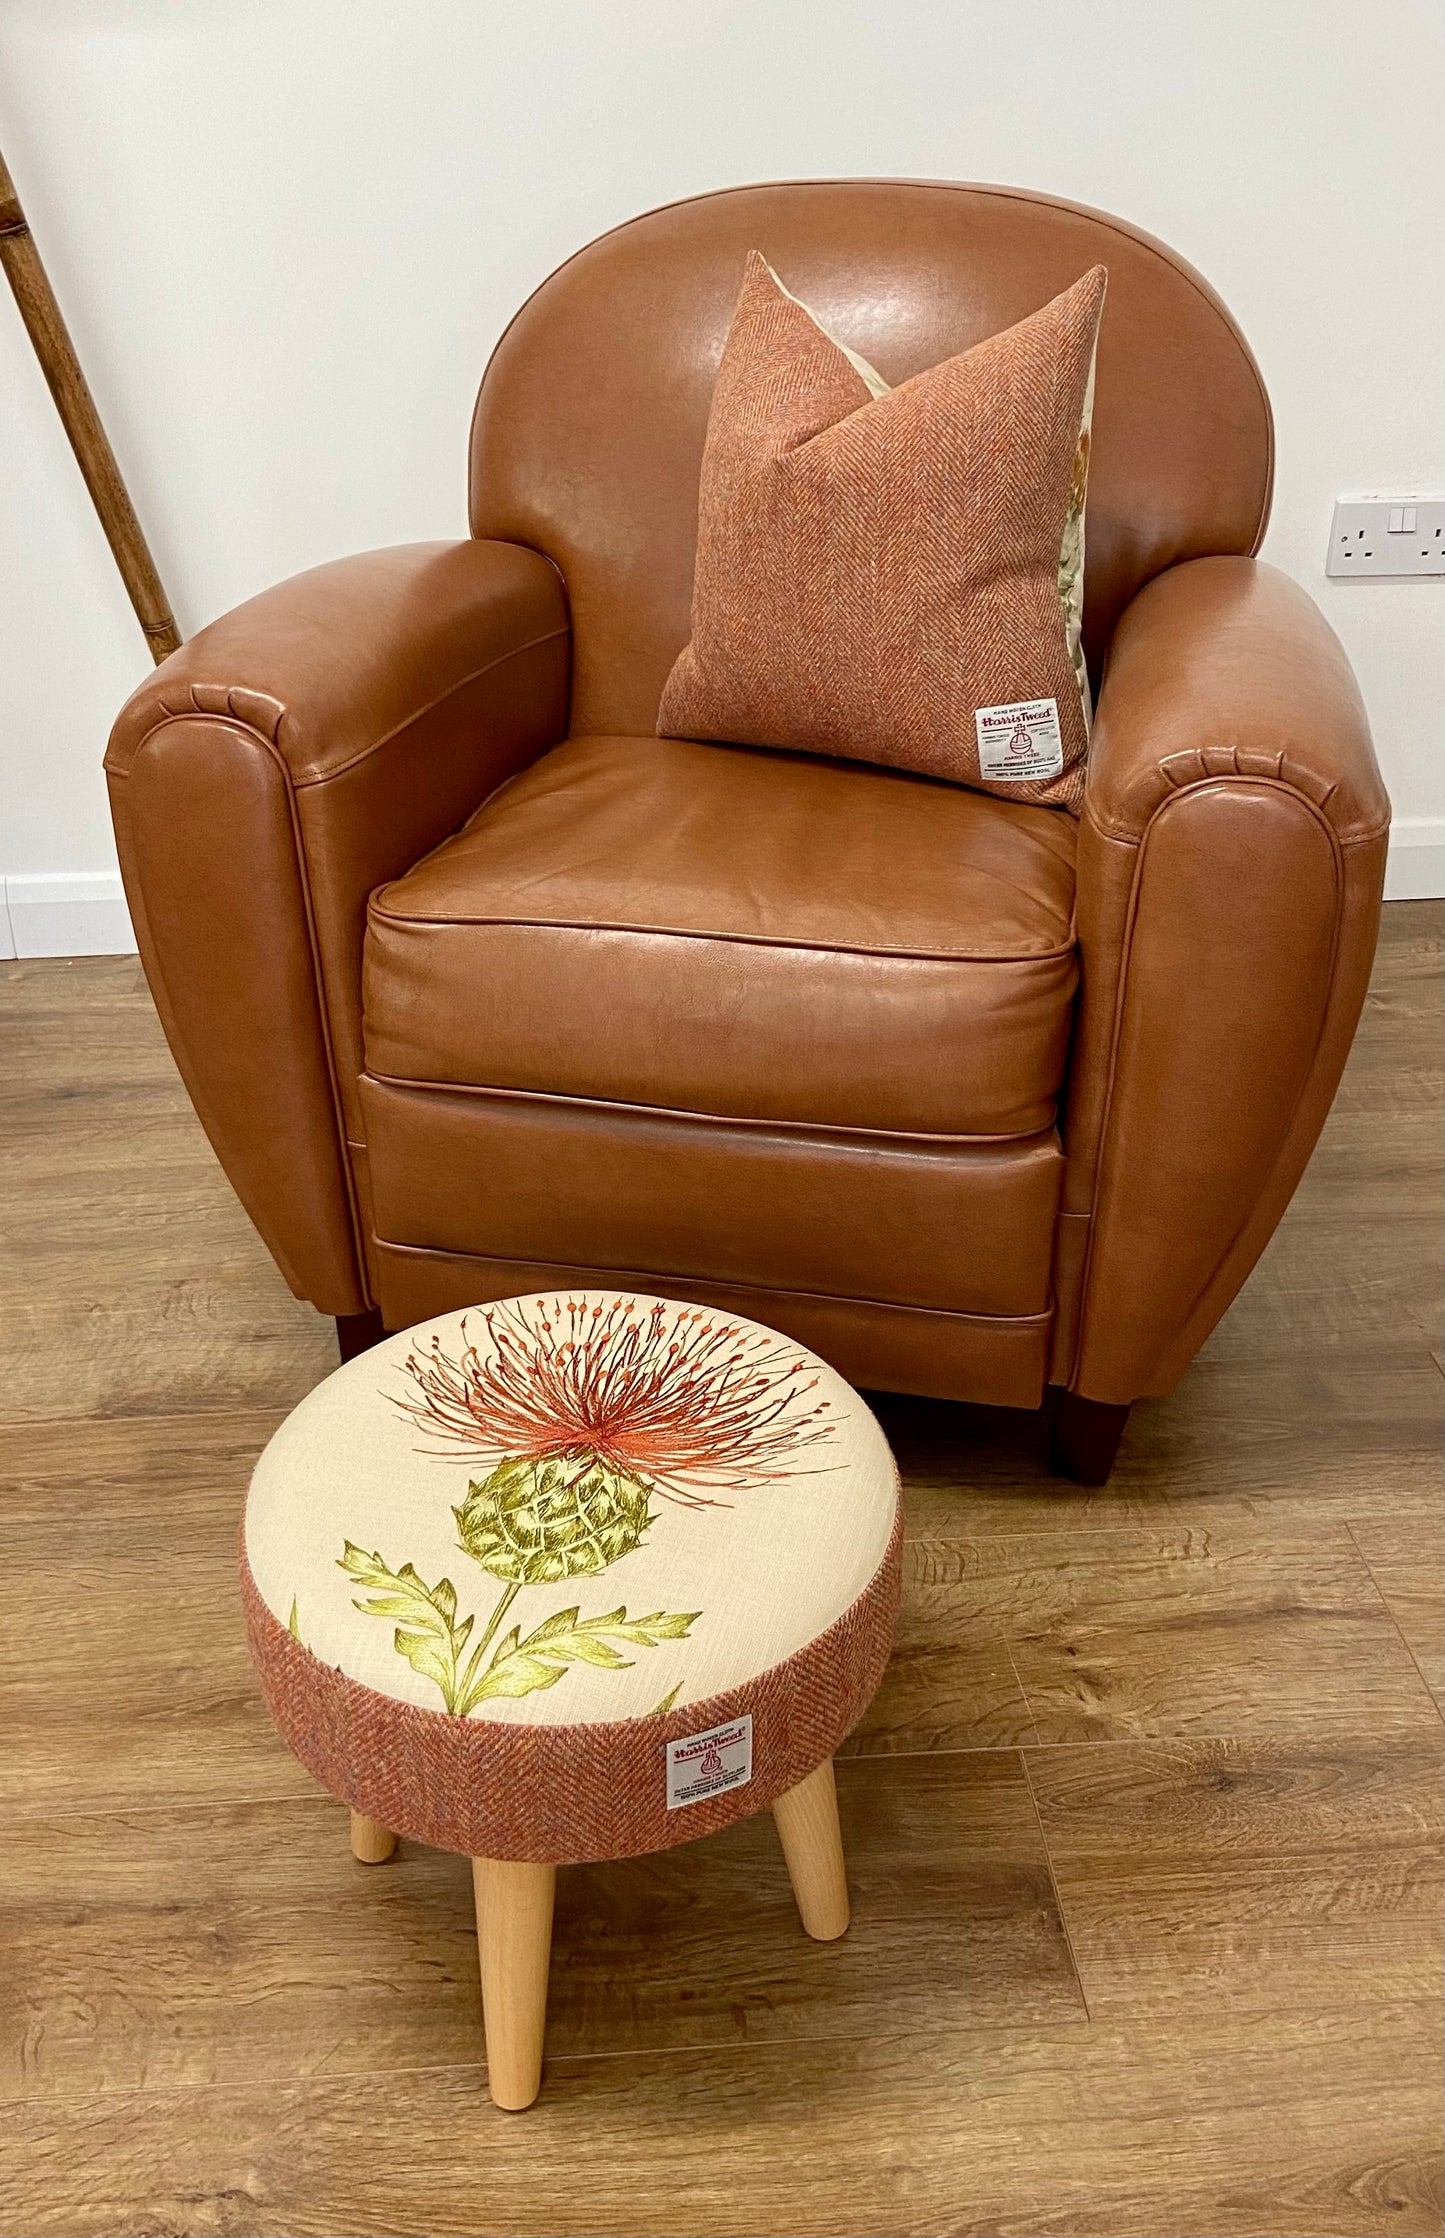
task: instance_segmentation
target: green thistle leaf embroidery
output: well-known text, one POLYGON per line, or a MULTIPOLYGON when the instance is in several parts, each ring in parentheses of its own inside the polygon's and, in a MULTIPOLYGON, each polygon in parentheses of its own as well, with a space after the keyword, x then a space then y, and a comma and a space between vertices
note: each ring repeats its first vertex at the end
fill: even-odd
POLYGON ((466 1714, 459 1707, 464 1684, 458 1663, 473 1629, 474 1617, 468 1616, 458 1625, 455 1589, 444 1577, 435 1588, 427 1586, 409 1562, 393 1573, 378 1552, 369 1555, 347 1540, 339 1566, 368 1592, 370 1598, 353 1603, 363 1613, 396 1620, 394 1647, 420 1675, 432 1680, 440 1689, 448 1712, 466 1714))
POLYGON ((623 1606, 603 1616, 581 1619, 578 1607, 555 1613, 523 1639, 517 1626, 503 1638, 487 1668, 468 1689, 467 1709, 488 1698, 514 1698, 555 1685, 572 1662, 582 1662, 601 1668, 628 1668, 631 1663, 612 1642, 645 1648, 686 1637, 699 1612, 680 1614, 657 1612, 629 1619, 623 1606))
POLYGON ((299 1610, 297 1597, 293 1595, 288 1621, 287 1628, 293 1638, 303 1645, 299 1622, 299 1610))
POLYGON ((683 1690, 682 1681, 665 1693, 646 1715, 651 1716, 662 1716, 672 1709, 683 1690))
POLYGON ((393 1572, 378 1553, 368 1554, 347 1540, 339 1565, 368 1595, 353 1604, 364 1613, 395 1621, 394 1647, 419 1674, 437 1684, 448 1713, 465 1717, 485 1699, 516 1698, 555 1686, 574 1662, 610 1669, 631 1667, 615 1643, 642 1648, 686 1637, 700 1612, 677 1614, 659 1611, 631 1619, 623 1606, 603 1616, 582 1619, 577 1606, 555 1613, 522 1639, 520 1625, 506 1632, 483 1667, 484 1657, 521 1585, 508 1583, 485 1629, 463 1664, 476 1620, 470 1614, 458 1622, 456 1592, 448 1578, 428 1587, 409 1562, 393 1572))

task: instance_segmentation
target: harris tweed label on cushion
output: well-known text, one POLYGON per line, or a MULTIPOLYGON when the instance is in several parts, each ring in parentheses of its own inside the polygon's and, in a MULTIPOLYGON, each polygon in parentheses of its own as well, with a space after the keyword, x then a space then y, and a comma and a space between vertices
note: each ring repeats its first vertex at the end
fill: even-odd
POLYGON ((985 779, 1011 784, 1059 776, 1063 767, 1063 748, 1057 701, 1051 698, 976 710, 975 725, 981 773, 985 779))
POLYGON ((672 668, 658 712, 659 734, 774 746, 879 762, 1078 811, 1088 739, 1088 693, 1079 646, 1083 588, 1084 516, 1095 351, 1107 277, 1101 265, 1018 325, 890 389, 824 328, 753 252, 718 373, 703 459, 691 639, 672 668), (1029 775, 984 767, 978 714, 1053 700, 1058 717, 1058 762, 1029 775))

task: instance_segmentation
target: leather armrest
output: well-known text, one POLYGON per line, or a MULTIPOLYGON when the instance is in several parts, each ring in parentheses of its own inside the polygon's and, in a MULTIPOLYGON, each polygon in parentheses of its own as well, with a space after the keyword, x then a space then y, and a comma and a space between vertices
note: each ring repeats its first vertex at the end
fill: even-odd
POLYGON ((1120 619, 1099 697, 1079 837, 1077 910, 1082 989, 1065 1113, 1067 1168, 1055 1274, 1058 1309, 1052 1379, 1097 1400, 1118 1403, 1171 1388, 1253 1267, 1298 1182, 1336 1089, 1369 981, 1384 873, 1389 811, 1358 689, 1343 650, 1307 594, 1276 571, 1252 559, 1219 557, 1182 564, 1145 587, 1120 619))
POLYGON ((144 965, 172 1049, 205 1128, 237 1191, 296 1293, 339 1315, 369 1303, 355 1192, 365 1168, 345 1147, 360 1142, 361 958, 367 896, 454 830, 490 791, 565 732, 569 665, 567 601, 559 573, 540 553, 504 543, 474 541, 400 546, 328 564, 265 592, 197 634, 149 677, 120 714, 105 758, 122 871, 144 965))
POLYGON ((1084 812, 1095 829, 1118 839, 1139 839, 1171 793, 1217 774, 1262 777, 1290 786, 1320 809, 1344 844, 1377 836, 1388 828, 1389 806, 1371 741, 1367 716, 1344 649, 1307 593, 1276 569, 1249 557, 1217 557, 1184 563, 1153 579, 1124 610, 1111 645, 1090 747, 1084 812))

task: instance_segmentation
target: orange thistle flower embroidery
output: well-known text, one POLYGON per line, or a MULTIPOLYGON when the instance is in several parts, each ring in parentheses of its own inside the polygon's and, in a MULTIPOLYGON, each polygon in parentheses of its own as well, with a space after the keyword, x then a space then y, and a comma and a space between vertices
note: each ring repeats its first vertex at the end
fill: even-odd
POLYGON ((494 1348, 484 1356, 462 1323, 463 1349, 452 1359, 435 1336, 426 1352, 412 1351, 405 1364, 419 1396, 397 1404, 448 1447, 528 1460, 586 1458, 643 1480, 664 1497, 690 1508, 720 1504, 714 1495, 783 1480, 798 1471, 799 1456, 833 1437, 830 1402, 804 1403, 819 1381, 811 1365, 784 1341, 696 1309, 615 1299, 606 1306, 559 1296, 528 1305, 509 1301, 479 1309, 494 1348))

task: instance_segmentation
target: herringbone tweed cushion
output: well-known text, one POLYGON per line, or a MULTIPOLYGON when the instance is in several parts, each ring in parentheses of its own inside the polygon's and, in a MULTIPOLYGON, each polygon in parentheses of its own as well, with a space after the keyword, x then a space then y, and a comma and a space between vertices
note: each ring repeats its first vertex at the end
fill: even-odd
POLYGON ((658 733, 806 750, 901 766, 1024 800, 1079 808, 1088 735, 1087 688, 1076 647, 1082 588, 1082 515, 1093 363, 1107 275, 1101 266, 1016 326, 892 389, 826 332, 753 252, 718 373, 703 458, 691 640, 674 665, 659 706, 658 733))

